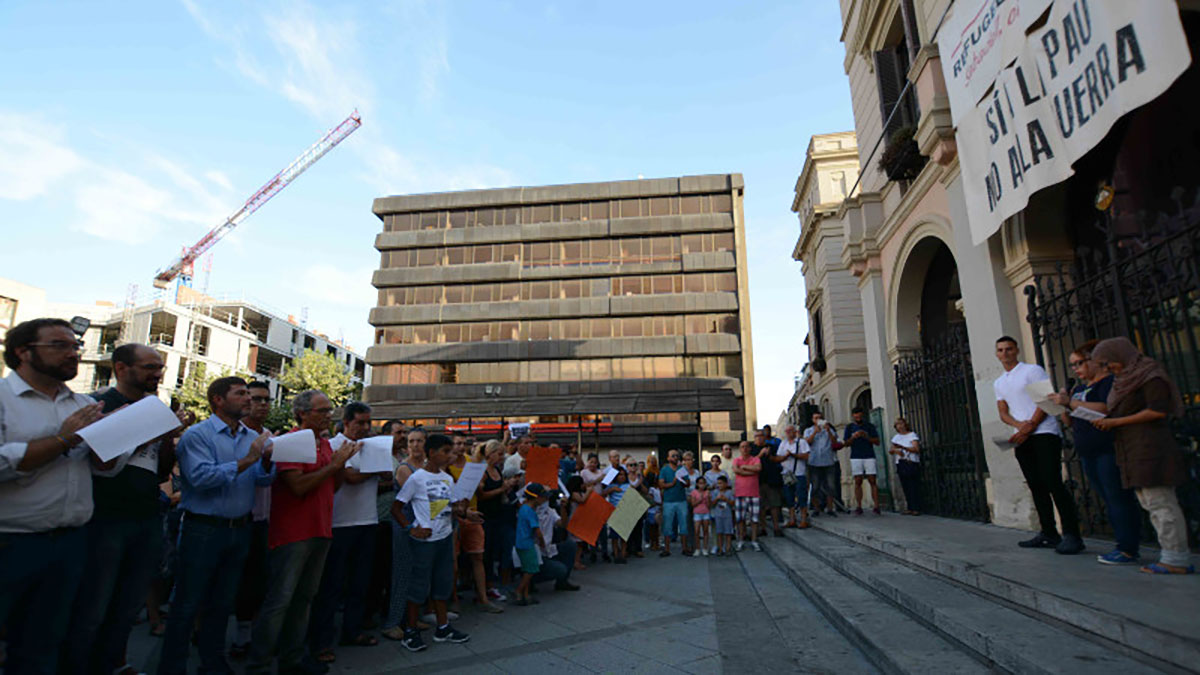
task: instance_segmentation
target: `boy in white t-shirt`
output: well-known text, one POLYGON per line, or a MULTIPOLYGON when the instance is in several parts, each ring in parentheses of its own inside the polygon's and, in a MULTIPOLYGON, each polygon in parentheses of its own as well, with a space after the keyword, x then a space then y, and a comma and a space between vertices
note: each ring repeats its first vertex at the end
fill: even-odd
POLYGON ((453 478, 444 470, 453 459, 453 440, 446 435, 435 434, 428 437, 425 444, 426 462, 423 468, 412 473, 398 493, 391 514, 403 528, 409 528, 411 551, 411 574, 407 590, 407 627, 401 644, 410 651, 423 651, 426 647, 417 628, 421 606, 427 597, 432 599, 437 623, 434 641, 461 643, 469 641, 469 635, 455 629, 450 625, 447 613, 447 601, 453 589, 454 557, 452 516, 456 515, 472 522, 482 522, 478 511, 468 511, 466 500, 451 504, 453 478), (415 521, 411 524, 404 510, 410 505, 415 521))

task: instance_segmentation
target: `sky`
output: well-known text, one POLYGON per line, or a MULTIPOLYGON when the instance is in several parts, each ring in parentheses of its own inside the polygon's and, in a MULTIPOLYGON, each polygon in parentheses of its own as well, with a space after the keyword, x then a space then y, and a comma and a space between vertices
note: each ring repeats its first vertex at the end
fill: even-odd
POLYGON ((790 258, 800 227, 790 207, 810 135, 853 129, 837 3, 832 0, 626 2, 452 1, 296 2, 8 2, 0 3, 0 41, 5 57, 0 79, 0 276, 46 289, 51 302, 123 301, 134 283, 142 300, 151 300, 153 274, 238 208, 252 193, 357 107, 364 125, 215 247, 209 274, 198 264, 195 285, 213 295, 243 297, 285 315, 308 315, 308 325, 365 352, 373 333, 366 319, 376 294, 369 281, 380 260, 372 244, 382 224, 371 212, 371 200, 382 195, 735 172, 743 173, 758 419, 772 423, 792 395, 792 378, 806 360, 804 293, 800 264, 790 258))

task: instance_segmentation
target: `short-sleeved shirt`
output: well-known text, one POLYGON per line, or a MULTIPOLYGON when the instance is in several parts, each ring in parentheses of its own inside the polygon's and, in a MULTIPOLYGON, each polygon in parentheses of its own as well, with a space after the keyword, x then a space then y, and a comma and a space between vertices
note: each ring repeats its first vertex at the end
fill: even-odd
MULTIPOLYGON (((334 493, 333 516, 332 527, 346 527, 368 525, 375 525, 379 522, 376 499, 378 490, 378 477, 371 476, 356 485, 345 481, 334 493)), ((357 469, 357 463, 362 455, 356 454, 346 464, 347 468, 357 469)), ((331 448, 335 440, 340 448, 341 442, 345 437, 339 434, 342 438, 331 439, 331 448)))
POLYGON ((611 505, 616 506, 623 497, 626 491, 630 489, 630 485, 628 482, 623 484, 617 484, 615 483, 609 486, 618 488, 613 492, 605 496, 606 499, 611 505))
MULTIPOLYGON (((296 496, 283 480, 276 480, 272 487, 270 526, 268 530, 268 545, 272 548, 307 539, 332 537, 332 517, 334 497, 334 477, 331 475, 302 497, 296 496)), ((280 462, 276 464, 277 474, 294 469, 308 474, 322 469, 332 461, 332 450, 328 439, 318 437, 317 461, 313 463, 280 462)))
MULTIPOLYGON (((601 480, 606 472, 603 470, 593 470, 585 468, 581 472, 580 474, 585 483, 601 480)), ((598 494, 603 488, 599 482, 596 482, 591 489, 598 494)))
POLYGON ((851 422, 844 428, 843 441, 848 442, 851 448, 850 458, 855 459, 870 459, 875 457, 875 448, 869 439, 878 437, 878 430, 869 422, 864 421, 862 424, 851 422), (866 432, 867 437, 850 440, 852 435, 860 430, 866 432))
MULTIPOLYGON (((1018 420, 1031 420, 1038 408, 1025 389, 1030 383, 1050 379, 1044 369, 1037 365, 1018 362, 1016 366, 996 379, 993 384, 996 401, 1005 401, 1012 417, 1018 420)), ((1061 435, 1058 419, 1048 414, 1035 430, 1033 434, 1048 434, 1061 435)))
MULTIPOLYGON (((784 439, 777 450, 777 455, 800 454, 806 454, 810 452, 809 446, 802 438, 798 437, 794 442, 784 439)), ((806 474, 807 461, 803 459, 793 457, 785 460, 782 464, 784 472, 790 472, 797 476, 801 476, 806 474)))
POLYGON ((711 493, 707 490, 703 491, 696 489, 691 491, 690 497, 693 502, 693 513, 700 514, 709 514, 709 504, 708 495, 711 493))
POLYGON ((762 465, 762 469, 758 475, 758 480, 761 485, 766 485, 780 488, 783 484, 782 475, 783 472, 781 463, 772 461, 768 458, 776 453, 776 447, 769 442, 762 446, 752 446, 751 452, 754 456, 759 457, 762 465))
MULTIPOLYGON (((735 496, 740 497, 760 497, 759 486, 757 475, 736 475, 734 488, 735 496)), ((757 457, 752 456, 748 457, 736 457, 733 462, 735 467, 748 467, 762 464, 757 457)))
POLYGON ((667 465, 662 468, 660 472, 660 481, 664 483, 669 483, 676 481, 673 486, 662 490, 662 502, 681 502, 686 501, 686 488, 682 485, 682 481, 677 481, 676 478, 677 472, 685 472, 682 466, 677 469, 667 465))
POLYGON ((911 431, 905 434, 895 434, 891 439, 891 443, 902 448, 902 455, 896 456, 896 461, 905 460, 913 462, 920 462, 919 452, 908 452, 913 447, 913 443, 919 441, 918 435, 911 431))
POLYGON ((733 489, 727 489, 723 491, 717 490, 710 491, 710 504, 713 512, 720 513, 728 510, 731 508, 729 504, 723 501, 716 501, 720 497, 726 497, 731 499, 736 498, 733 489))
MULTIPOLYGON (((139 518, 156 516, 159 512, 159 499, 158 458, 161 442, 153 442, 140 447, 129 456, 120 458, 121 469, 113 472, 93 472, 92 491, 95 509, 94 516, 98 518, 112 517, 139 518)), ((102 413, 109 413, 124 405, 134 403, 113 387, 92 396, 95 400, 104 404, 102 413)))
POLYGON ((722 476, 726 476, 727 482, 729 479, 729 475, 723 468, 722 470, 710 469, 704 473, 704 477, 710 490, 717 490, 718 478, 722 476))
POLYGON ((517 513, 517 524, 515 542, 515 548, 525 550, 536 548, 536 542, 533 531, 539 527, 539 519, 535 509, 528 504, 522 504, 517 513))
MULTIPOLYGON (((1094 457, 1114 452, 1114 433, 1099 430, 1089 421, 1072 417, 1071 422, 1075 448, 1080 455, 1094 457)), ((1072 399, 1081 401, 1105 403, 1113 383, 1113 376, 1109 375, 1094 384, 1081 384, 1076 386, 1072 393, 1072 399)))
POLYGON ((807 428, 803 434, 806 439, 812 434, 812 440, 809 444, 811 454, 807 462, 809 466, 816 467, 832 466, 836 460, 832 446, 832 439, 827 431, 828 426, 807 428))
POLYGON ((395 500, 411 506, 416 527, 430 529, 431 535, 423 541, 438 541, 452 535, 452 511, 450 499, 453 480, 449 474, 442 472, 433 473, 420 468, 407 479, 397 495, 395 500))

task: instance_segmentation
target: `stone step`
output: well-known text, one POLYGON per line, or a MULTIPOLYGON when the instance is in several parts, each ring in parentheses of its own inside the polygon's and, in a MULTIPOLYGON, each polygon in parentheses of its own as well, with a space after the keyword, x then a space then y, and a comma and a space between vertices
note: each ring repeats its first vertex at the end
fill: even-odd
MULTIPOLYGON (((779 539, 763 540, 765 551, 781 570, 839 631, 853 642, 880 671, 891 674, 942 672, 959 674, 988 673, 993 670, 966 649, 917 621, 901 609, 883 600, 872 591, 852 581, 803 548, 790 541, 779 539)), ((740 556, 757 556, 762 554, 744 551, 740 556)))
MULTIPOLYGON (((1050 551, 1019 549, 1014 543, 1029 533, 985 524, 928 516, 917 518, 814 518, 815 530, 792 534, 805 534, 819 530, 883 554, 907 565, 953 581, 975 591, 1085 632, 1099 640, 1190 672, 1200 671, 1200 624, 1194 619, 1200 591, 1193 576, 1164 577, 1138 573, 1136 569, 1098 565, 1094 555, 1110 550, 1112 543, 1087 539, 1088 551, 1078 556, 1059 556, 1050 551)), ((1144 549, 1143 559, 1154 560, 1155 552, 1144 549)))
POLYGON ((927 571, 907 565, 891 557, 820 530, 787 532, 788 544, 772 538, 768 544, 774 547, 798 546, 825 564, 874 592, 878 602, 887 601, 935 631, 968 649, 998 668, 1015 673, 1072 673, 1110 670, 1125 673, 1157 673, 1174 671, 1174 667, 1160 662, 1150 663, 1141 655, 1134 656, 1063 626, 1023 612, 927 571))

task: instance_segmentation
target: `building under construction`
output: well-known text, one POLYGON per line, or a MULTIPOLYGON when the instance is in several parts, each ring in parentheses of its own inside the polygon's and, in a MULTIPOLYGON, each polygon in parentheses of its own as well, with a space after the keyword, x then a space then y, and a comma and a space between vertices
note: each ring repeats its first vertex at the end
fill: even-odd
POLYGON ((384 226, 375 243, 382 260, 373 282, 379 290, 378 306, 369 313, 376 341, 366 354, 374 369, 365 397, 381 417, 494 432, 511 422, 535 424, 540 439, 610 448, 711 447, 740 440, 755 424, 741 174, 724 174, 673 178, 386 197, 375 200, 374 211, 384 226))

